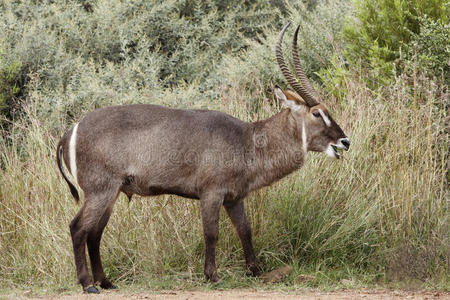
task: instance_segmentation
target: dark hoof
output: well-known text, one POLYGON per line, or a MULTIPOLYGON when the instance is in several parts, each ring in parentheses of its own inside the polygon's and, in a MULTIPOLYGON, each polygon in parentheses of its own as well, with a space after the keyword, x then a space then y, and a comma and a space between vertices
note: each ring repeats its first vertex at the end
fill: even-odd
POLYGON ((94 294, 98 294, 100 293, 98 289, 94 286, 90 286, 86 289, 85 290, 86 293, 94 294))
POLYGON ((247 266, 247 270, 246 275, 249 276, 257 277, 261 275, 262 272, 258 265, 249 265, 251 266, 247 266))
POLYGON ((100 287, 103 289, 118 289, 118 287, 110 282, 109 280, 106 280, 104 281, 100 284, 100 287))
POLYGON ((221 279, 220 278, 217 274, 218 273, 214 273, 211 275, 206 275, 206 280, 213 283, 217 282, 221 279))
POLYGON ((101 288, 104 289, 118 289, 118 287, 116 285, 112 284, 106 286, 102 285, 101 284, 101 288))

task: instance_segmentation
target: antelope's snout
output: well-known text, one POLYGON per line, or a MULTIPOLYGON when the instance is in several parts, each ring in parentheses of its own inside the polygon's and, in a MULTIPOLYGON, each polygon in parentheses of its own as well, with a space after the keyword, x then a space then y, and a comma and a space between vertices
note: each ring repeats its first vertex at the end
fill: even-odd
POLYGON ((339 138, 338 145, 335 145, 339 148, 342 148, 347 151, 349 150, 350 144, 350 140, 347 138, 341 138, 340 140, 339 138))
POLYGON ((338 148, 343 149, 346 151, 348 151, 350 146, 350 140, 347 138, 339 138, 337 142, 338 143, 330 143, 325 151, 323 152, 329 156, 338 159, 340 158, 340 156, 337 151, 338 148))

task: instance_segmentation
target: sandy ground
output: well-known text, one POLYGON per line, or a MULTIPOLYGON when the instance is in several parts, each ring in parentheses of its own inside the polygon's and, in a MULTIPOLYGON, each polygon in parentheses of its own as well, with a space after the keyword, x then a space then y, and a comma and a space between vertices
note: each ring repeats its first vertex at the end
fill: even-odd
POLYGON ((413 292, 380 290, 355 290, 331 292, 304 291, 292 292, 260 291, 254 290, 229 290, 225 291, 161 291, 153 293, 125 293, 117 291, 103 291, 98 295, 89 295, 81 293, 72 295, 63 295, 34 298, 25 296, 21 299, 51 299, 64 300, 81 299, 112 300, 135 299, 159 299, 178 300, 221 299, 239 300, 250 299, 318 299, 325 300, 376 299, 450 299, 450 293, 436 292, 413 292))

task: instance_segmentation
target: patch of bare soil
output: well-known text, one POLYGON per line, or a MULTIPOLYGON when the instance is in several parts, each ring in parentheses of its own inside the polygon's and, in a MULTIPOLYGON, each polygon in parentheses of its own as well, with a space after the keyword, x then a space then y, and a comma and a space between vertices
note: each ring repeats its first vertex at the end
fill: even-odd
POLYGON ((264 291, 250 290, 228 290, 226 291, 165 291, 142 293, 126 293, 119 291, 103 291, 98 295, 90 295, 81 293, 72 295, 65 295, 34 298, 35 299, 46 299, 65 300, 80 299, 113 300, 136 299, 153 299, 157 300, 161 299, 168 300, 191 300, 210 299, 214 300, 219 299, 235 300, 252 299, 295 299, 308 300, 317 299, 326 300, 377 299, 450 299, 450 293, 436 292, 412 292, 400 291, 378 290, 346 290, 334 292, 305 291, 291 292, 264 291))

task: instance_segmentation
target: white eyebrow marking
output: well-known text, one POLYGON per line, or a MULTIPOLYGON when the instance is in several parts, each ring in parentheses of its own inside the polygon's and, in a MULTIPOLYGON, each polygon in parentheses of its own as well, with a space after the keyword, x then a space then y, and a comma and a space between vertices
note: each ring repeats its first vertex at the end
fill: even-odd
POLYGON ((321 114, 321 116, 323 119, 326 125, 329 127, 331 126, 331 122, 329 118, 326 116, 322 110, 323 109, 318 108, 320 109, 318 109, 320 114, 321 114))
POLYGON ((76 156, 76 137, 78 125, 78 122, 74 127, 72 133, 69 143, 69 152, 70 170, 72 175, 77 183, 77 175, 76 156))
POLYGON ((307 152, 307 138, 305 124, 305 123, 303 119, 302 126, 302 144, 303 150, 306 155, 307 152))

